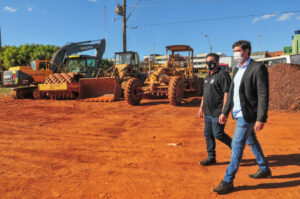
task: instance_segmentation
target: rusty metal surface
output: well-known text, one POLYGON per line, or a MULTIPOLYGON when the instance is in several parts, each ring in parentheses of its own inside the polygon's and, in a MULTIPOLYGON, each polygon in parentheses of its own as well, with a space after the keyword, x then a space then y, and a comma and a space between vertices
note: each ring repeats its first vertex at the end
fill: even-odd
POLYGON ((122 89, 120 87, 120 83, 114 78, 86 78, 84 79, 80 79, 79 84, 79 99, 93 98, 100 97, 109 98, 109 101, 114 101, 121 97, 122 93, 122 89))

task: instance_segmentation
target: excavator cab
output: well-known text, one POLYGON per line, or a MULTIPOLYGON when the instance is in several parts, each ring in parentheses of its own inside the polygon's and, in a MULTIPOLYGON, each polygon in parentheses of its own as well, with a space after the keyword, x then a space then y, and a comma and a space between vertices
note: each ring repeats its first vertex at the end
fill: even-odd
POLYGON ((73 56, 69 56, 66 60, 63 66, 62 71, 62 72, 75 73, 79 73, 86 78, 90 78, 95 77, 98 71, 99 66, 98 63, 99 63, 96 57, 87 55, 75 55, 73 56))

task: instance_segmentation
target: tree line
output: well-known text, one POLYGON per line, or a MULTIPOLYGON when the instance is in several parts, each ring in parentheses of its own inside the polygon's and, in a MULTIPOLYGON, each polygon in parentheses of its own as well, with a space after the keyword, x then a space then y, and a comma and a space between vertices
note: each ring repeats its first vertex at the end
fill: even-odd
POLYGON ((39 60, 50 59, 55 51, 59 49, 59 47, 54 45, 50 45, 30 44, 23 44, 25 45, 17 46, 6 46, 2 47, 2 50, 0 54, 0 60, 2 61, 3 67, 4 69, 8 69, 9 67, 18 66, 23 66, 30 65, 30 62, 34 60, 39 60))
MULTIPOLYGON (((30 44, 29 44, 23 44, 25 45, 15 46, 6 46, 2 47, 2 49, 0 53, 0 60, 2 63, 4 71, 11 67, 18 66, 26 66, 30 65, 30 62, 34 60, 41 60, 50 59, 55 51, 56 51, 61 47, 53 45, 30 44)), ((113 65, 113 62, 104 59, 101 64, 106 66, 105 68, 113 65)))

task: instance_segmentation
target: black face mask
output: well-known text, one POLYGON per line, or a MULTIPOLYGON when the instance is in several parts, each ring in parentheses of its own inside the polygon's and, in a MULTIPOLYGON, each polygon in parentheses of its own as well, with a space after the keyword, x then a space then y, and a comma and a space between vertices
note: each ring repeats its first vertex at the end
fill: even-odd
POLYGON ((206 63, 208 67, 209 71, 210 70, 214 69, 217 65, 214 61, 210 61, 206 63))

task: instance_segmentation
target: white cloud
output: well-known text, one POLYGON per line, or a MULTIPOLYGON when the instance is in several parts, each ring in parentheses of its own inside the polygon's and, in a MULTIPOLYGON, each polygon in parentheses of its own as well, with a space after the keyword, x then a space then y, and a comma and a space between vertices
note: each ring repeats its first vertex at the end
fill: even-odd
POLYGON ((99 0, 89 0, 87 1, 93 2, 97 2, 99 0))
POLYGON ((270 18, 274 16, 276 16, 276 14, 265 14, 267 15, 263 15, 259 17, 256 17, 252 22, 253 24, 261 20, 265 20, 270 18))
POLYGON ((33 10, 33 8, 34 10, 36 6, 34 5, 32 5, 28 4, 27 6, 27 10, 28 12, 32 12, 33 10))
POLYGON ((252 21, 253 24, 259 21, 260 19, 261 18, 257 17, 252 21))
POLYGON ((6 11, 12 13, 14 13, 18 10, 15 8, 13 8, 9 6, 5 6, 4 9, 6 11))
POLYGON ((276 15, 277 14, 268 14, 261 16, 261 19, 268 19, 276 15))
POLYGON ((300 20, 300 16, 299 16, 295 18, 298 20, 300 20))
POLYGON ((288 20, 291 16, 295 14, 296 13, 286 13, 277 18, 277 21, 283 21, 288 20))

